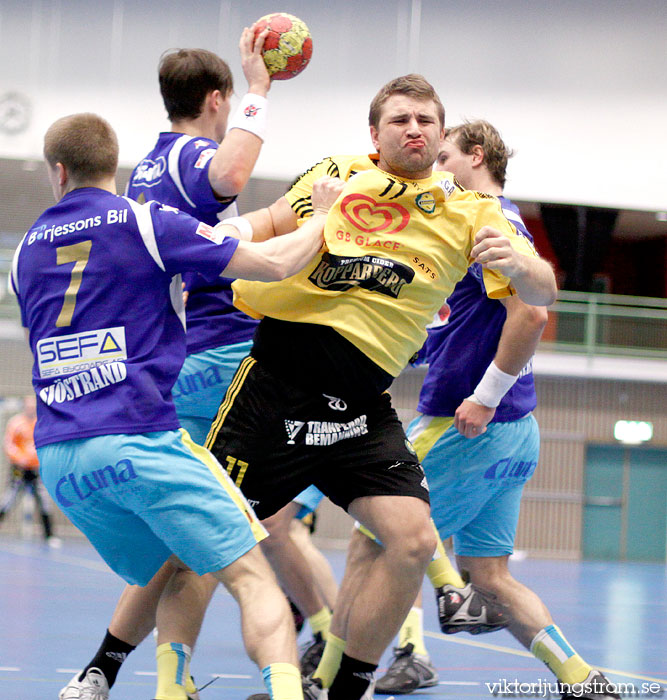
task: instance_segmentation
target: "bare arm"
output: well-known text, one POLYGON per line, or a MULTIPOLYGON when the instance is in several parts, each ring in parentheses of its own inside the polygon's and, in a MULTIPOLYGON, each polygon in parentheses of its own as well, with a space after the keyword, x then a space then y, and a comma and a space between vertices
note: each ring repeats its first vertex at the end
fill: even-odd
POLYGON ((240 241, 236 251, 224 271, 224 276, 242 279, 267 282, 282 280, 294 274, 307 264, 320 249, 323 241, 322 234, 326 218, 325 214, 314 215, 297 230, 287 235, 258 242, 240 241))
MULTIPOLYGON (((209 181, 214 192, 221 198, 234 196, 240 193, 249 179, 258 157, 263 141, 256 134, 241 128, 231 128, 224 138, 212 159, 209 168, 209 181)), ((270 88, 270 79, 261 52, 268 30, 263 31, 255 40, 252 28, 244 28, 239 45, 243 70, 248 84, 248 92, 265 98, 270 88)))
MULTIPOLYGON (((517 297, 501 299, 507 311, 507 317, 503 326, 494 361, 495 365, 503 372, 509 375, 518 375, 530 360, 534 354, 547 321, 547 308, 526 304, 517 297)), ((473 438, 483 433, 495 414, 495 407, 487 407, 466 398, 456 410, 454 426, 465 437, 473 438)))
MULTIPOLYGON (((278 237, 274 236, 260 242, 240 240, 236 252, 224 271, 224 276, 259 281, 274 281, 284 279, 294 274, 304 267, 321 248, 323 241, 322 235, 328 211, 342 190, 344 182, 335 178, 323 177, 315 182, 313 188, 313 216, 295 231, 278 237)), ((230 229, 229 235, 234 235, 233 227, 225 226, 224 222, 218 226, 224 229, 230 229)))
POLYGON ((505 305, 507 317, 502 330, 494 362, 500 369, 508 374, 517 375, 526 365, 534 355, 548 318, 547 309, 542 306, 530 306, 517 297, 510 297, 499 300, 505 305))
POLYGON ((297 225, 298 218, 285 197, 281 197, 269 207, 245 214, 243 218, 247 218, 253 228, 253 241, 263 241, 275 236, 279 236, 294 231, 297 225))
POLYGON ((475 236, 475 244, 471 252, 473 260, 482 264, 485 268, 497 270, 511 279, 512 283, 519 296, 525 303, 537 306, 548 306, 556 301, 557 287, 554 273, 550 264, 541 258, 524 255, 514 250, 509 239, 498 230, 485 225, 475 236))

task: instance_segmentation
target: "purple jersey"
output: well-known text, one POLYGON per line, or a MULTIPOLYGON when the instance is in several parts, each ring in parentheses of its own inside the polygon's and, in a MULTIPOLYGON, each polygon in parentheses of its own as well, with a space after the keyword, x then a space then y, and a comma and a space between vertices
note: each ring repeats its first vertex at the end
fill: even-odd
MULTIPOLYGON (((210 163, 219 145, 213 140, 163 131, 152 151, 136 166, 127 185, 126 195, 139 202, 154 200, 177 208, 211 225, 237 214, 234 196, 224 200, 217 199, 210 185, 208 174, 210 163)), ((221 346, 247 341, 252 338, 257 322, 238 310, 232 303, 231 280, 227 278, 207 280, 201 275, 188 275, 183 278, 190 293, 186 307, 187 329, 187 353, 190 354, 221 346)))
MULTIPOLYGON (((506 314, 505 308, 501 302, 487 297, 482 279, 481 266, 474 262, 448 299, 450 314, 446 323, 429 329, 425 345, 420 355, 429 365, 419 398, 418 409, 421 413, 436 416, 454 416, 456 410, 463 400, 471 395, 495 356, 506 314)), ((513 421, 527 414, 536 407, 536 399, 531 360, 497 407, 493 420, 499 422, 513 421)), ((521 233, 533 241, 522 220, 518 208, 507 198, 499 197, 505 215, 521 233)))
POLYGON ((216 244, 212 228, 179 211, 153 202, 142 205, 98 188, 80 188, 68 193, 54 206, 45 211, 21 241, 14 258, 11 281, 18 298, 24 327, 29 328, 30 346, 34 356, 33 385, 39 399, 35 441, 38 446, 69 439, 121 433, 138 433, 175 429, 179 426, 170 393, 185 358, 185 329, 180 272, 200 271, 210 277, 224 270, 238 246, 238 239, 224 238, 216 244))

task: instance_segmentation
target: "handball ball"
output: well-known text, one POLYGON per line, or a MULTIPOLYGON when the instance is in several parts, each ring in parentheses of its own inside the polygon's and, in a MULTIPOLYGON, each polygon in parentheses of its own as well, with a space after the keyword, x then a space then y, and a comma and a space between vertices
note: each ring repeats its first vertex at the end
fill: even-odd
POLYGON ((263 55, 269 74, 273 80, 286 80, 294 77, 304 70, 309 62, 312 55, 312 40, 307 25, 300 19, 292 15, 281 12, 263 16, 254 25, 255 37, 268 27, 269 31, 264 43, 263 55))

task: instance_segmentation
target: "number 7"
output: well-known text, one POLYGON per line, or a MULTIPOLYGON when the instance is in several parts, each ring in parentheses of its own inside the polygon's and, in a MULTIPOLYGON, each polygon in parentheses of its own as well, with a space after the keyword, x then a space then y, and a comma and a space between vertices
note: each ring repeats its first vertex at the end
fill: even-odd
POLYGON ((66 327, 71 325, 73 315, 76 303, 76 298, 81 284, 83 271, 88 262, 92 243, 92 241, 88 240, 72 245, 57 247, 57 265, 75 263, 72 269, 70 283, 64 296, 63 305, 55 325, 58 327, 66 327))

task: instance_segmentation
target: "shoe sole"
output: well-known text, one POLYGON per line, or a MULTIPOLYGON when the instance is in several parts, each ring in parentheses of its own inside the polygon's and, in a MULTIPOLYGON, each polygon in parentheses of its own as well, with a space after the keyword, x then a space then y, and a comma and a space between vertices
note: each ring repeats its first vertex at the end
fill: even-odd
POLYGON ((441 631, 445 634, 455 634, 459 632, 467 632, 474 635, 491 633, 506 628, 509 624, 509 620, 504 622, 491 625, 484 623, 463 623, 461 624, 451 623, 441 626, 441 631))
POLYGON ((376 694, 385 695, 403 695, 410 694, 421 689, 437 686, 440 679, 435 679, 422 683, 414 688, 406 689, 401 689, 393 688, 384 690, 376 685, 375 692, 376 694))
POLYGON ((436 686, 439 682, 439 677, 437 675, 429 679, 420 682, 417 686, 407 689, 390 688, 384 685, 384 689, 376 683, 375 692, 379 694, 386 695, 395 694, 400 695, 409 694, 421 689, 436 686))

